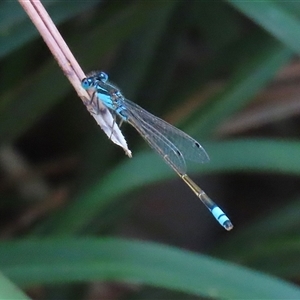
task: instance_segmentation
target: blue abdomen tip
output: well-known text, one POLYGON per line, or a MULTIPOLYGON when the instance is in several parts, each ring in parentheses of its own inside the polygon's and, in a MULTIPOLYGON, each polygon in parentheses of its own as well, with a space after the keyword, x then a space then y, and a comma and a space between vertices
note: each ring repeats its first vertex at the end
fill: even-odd
POLYGON ((219 207, 215 206, 211 211, 216 220, 227 230, 231 230, 233 227, 232 223, 226 215, 219 207))

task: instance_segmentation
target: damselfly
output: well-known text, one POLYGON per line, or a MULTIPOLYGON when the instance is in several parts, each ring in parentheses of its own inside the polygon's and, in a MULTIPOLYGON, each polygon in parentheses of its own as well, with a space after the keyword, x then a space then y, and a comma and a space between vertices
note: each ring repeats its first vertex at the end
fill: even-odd
POLYGON ((185 159, 203 163, 209 161, 209 157, 203 147, 195 140, 185 133, 161 119, 153 115, 134 103, 125 98, 117 87, 108 80, 108 75, 103 72, 94 72, 82 80, 82 87, 87 90, 90 89, 94 92, 91 101, 96 113, 100 112, 99 100, 115 114, 121 118, 121 122, 125 121, 132 125, 148 143, 165 161, 191 189, 195 193, 216 219, 226 230, 230 230, 234 227, 228 217, 186 173, 186 166, 185 159))

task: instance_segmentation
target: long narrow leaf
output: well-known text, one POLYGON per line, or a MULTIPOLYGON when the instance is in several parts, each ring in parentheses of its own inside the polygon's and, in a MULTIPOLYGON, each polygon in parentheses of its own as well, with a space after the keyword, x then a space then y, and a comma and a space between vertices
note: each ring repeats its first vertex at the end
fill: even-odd
POLYGON ((246 106, 259 91, 273 78, 277 71, 289 61, 292 56, 292 52, 284 46, 276 41, 265 38, 265 39, 257 41, 257 51, 251 57, 247 57, 247 62, 245 61, 236 71, 224 89, 211 99, 207 101, 207 105, 202 109, 193 113, 192 120, 189 124, 189 131, 193 133, 197 137, 209 137, 217 127, 219 125, 232 115, 246 106))
POLYGON ((9 280, 1 273, 0 274, 0 299, 12 299, 25 300, 29 300, 29 297, 28 297, 14 284, 9 280))
POLYGON ((262 27, 287 46, 292 50, 299 54, 300 52, 300 42, 298 34, 300 30, 300 17, 299 10, 289 10, 284 4, 279 1, 241 1, 227 0, 229 3, 255 22, 262 27))
POLYGON ((300 289, 290 284, 275 278, 215 259, 170 247, 150 243, 108 238, 102 240, 92 239, 79 239, 45 240, 10 242, 2 242, 0 246, 0 265, 4 273, 14 280, 22 285, 27 285, 49 283, 65 283, 95 280, 119 280, 146 284, 158 287, 162 287, 208 297, 221 298, 266 299, 296 299, 300 297, 300 289))
MULTIPOLYGON (((134 190, 145 185, 168 179, 176 176, 156 154, 151 152, 144 152, 133 156, 133 158, 126 160, 114 170, 92 187, 87 192, 77 196, 72 205, 58 213, 54 220, 48 221, 53 224, 52 234, 71 234, 81 230, 86 225, 102 210, 106 208, 112 202, 134 190), (136 172, 141 169, 148 171, 146 172, 136 172)), ((238 140, 231 141, 212 143, 206 147, 211 157, 211 162, 207 164, 192 164, 189 169, 189 172, 207 173, 216 172, 249 171, 264 171, 289 174, 300 174, 300 143, 295 141, 255 140, 238 140)))

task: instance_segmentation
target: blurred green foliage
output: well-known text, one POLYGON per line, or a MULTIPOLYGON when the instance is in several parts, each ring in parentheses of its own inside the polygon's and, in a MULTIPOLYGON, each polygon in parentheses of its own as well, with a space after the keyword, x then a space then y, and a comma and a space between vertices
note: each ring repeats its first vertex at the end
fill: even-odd
POLYGON ((183 204, 175 202, 186 188, 180 181, 178 188, 168 182, 176 176, 143 142, 133 130, 123 124, 122 130, 133 152, 133 159, 128 159, 101 131, 74 92, 19 3, 7 0, 0 3, 0 57, 1 61, 0 102, 0 163, 2 176, 1 189, 0 266, 4 276, 0 278, 0 298, 25 298, 18 289, 43 285, 42 299, 75 298, 82 299, 87 285, 81 288, 78 283, 100 280, 135 283, 139 288, 122 296, 131 299, 173 299, 198 297, 227 298, 300 299, 300 289, 289 281, 299 284, 300 250, 299 194, 300 152, 299 132, 296 119, 274 122, 274 127, 254 128, 235 136, 218 138, 217 131, 222 125, 249 106, 257 95, 271 83, 278 71, 287 66, 299 52, 300 6, 297 2, 252 1, 45 1, 44 5, 84 70, 102 69, 109 73, 111 80, 117 83, 127 97, 160 117, 171 113, 188 111, 176 118, 178 125, 201 142, 211 157, 208 165, 189 165, 189 171, 202 176, 205 191, 223 206, 236 227, 231 233, 224 232, 209 218, 201 217, 187 225, 204 207, 190 205, 195 199, 189 190, 183 204), (47 198, 37 199, 25 196, 20 187, 29 185, 27 175, 14 181, 3 165, 4 147, 15 151, 27 162, 27 166, 48 188, 47 198), (31 223, 23 223, 21 216, 53 201, 55 192, 62 187, 68 191, 62 207, 47 211, 31 223), (206 86, 222 82, 204 102, 198 98, 197 105, 189 110, 190 100, 204 91, 206 86), (164 202, 167 194, 175 200, 167 209, 163 205, 153 208, 147 201, 164 202), (191 214, 173 209, 178 205, 191 207, 191 214), (64 169, 66 158, 76 158, 74 163, 64 169), (163 218, 155 220, 153 211, 162 212, 163 218), (56 162, 61 167, 51 173, 51 166, 56 162), (160 243, 142 242, 142 238, 160 243), (125 237, 142 237, 134 241, 125 237), (10 283, 5 275, 16 284, 10 283), (279 279, 265 274, 276 275, 279 279))

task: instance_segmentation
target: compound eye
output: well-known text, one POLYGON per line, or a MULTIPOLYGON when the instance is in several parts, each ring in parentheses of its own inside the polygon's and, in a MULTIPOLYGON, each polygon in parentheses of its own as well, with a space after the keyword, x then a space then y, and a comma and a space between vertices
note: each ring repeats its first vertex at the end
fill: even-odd
POLYGON ((82 78, 81 85, 84 89, 86 89, 90 88, 91 83, 89 79, 85 78, 83 80, 82 78))
POLYGON ((108 75, 104 72, 100 72, 99 77, 102 82, 106 82, 108 79, 108 75))

